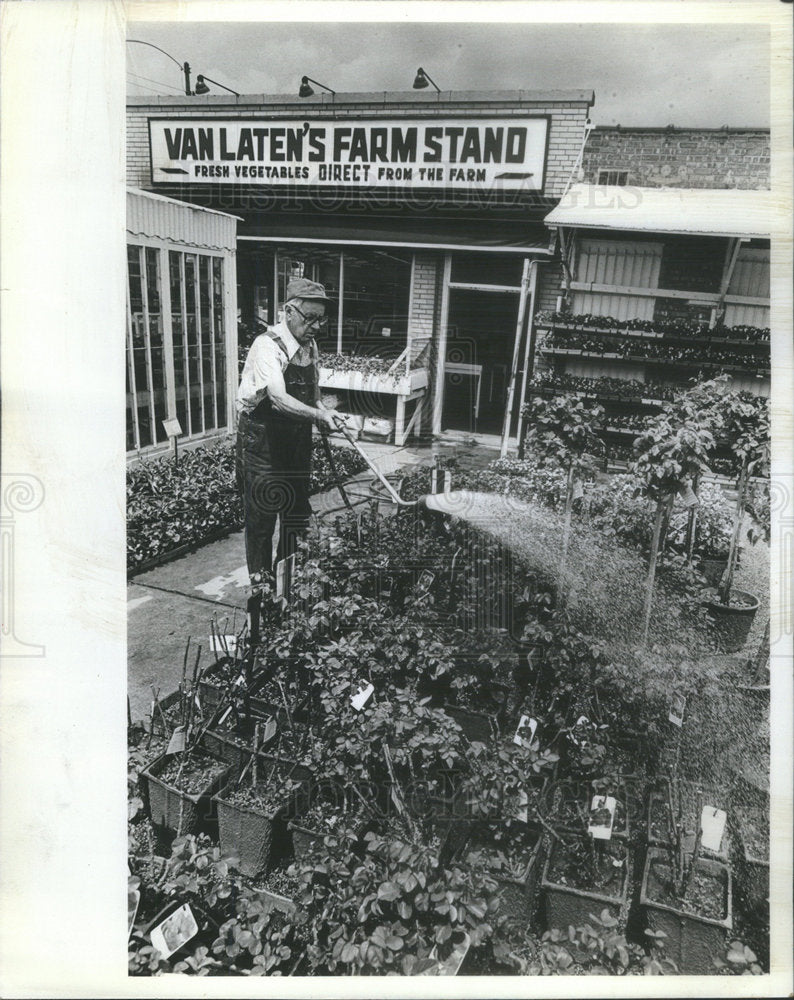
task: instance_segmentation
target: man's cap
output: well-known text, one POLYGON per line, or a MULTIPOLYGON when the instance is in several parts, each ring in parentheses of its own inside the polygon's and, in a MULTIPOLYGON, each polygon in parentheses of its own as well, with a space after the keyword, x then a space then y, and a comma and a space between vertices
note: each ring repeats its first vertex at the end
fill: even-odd
POLYGON ((317 282, 312 281, 306 278, 293 278, 288 282, 286 293, 286 301, 296 298, 320 301, 330 303, 332 300, 327 297, 324 286, 317 282))

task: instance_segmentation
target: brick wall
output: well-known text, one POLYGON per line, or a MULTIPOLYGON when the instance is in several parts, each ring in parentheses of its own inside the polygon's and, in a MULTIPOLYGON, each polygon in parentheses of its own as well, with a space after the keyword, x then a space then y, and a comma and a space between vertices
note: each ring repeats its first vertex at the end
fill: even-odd
POLYGON ((707 130, 670 128, 660 129, 623 129, 616 127, 601 127, 593 129, 587 143, 583 160, 584 182, 597 183, 599 170, 628 171, 627 184, 642 187, 659 187, 766 189, 770 187, 770 135, 768 130, 758 129, 707 130))
POLYGON ((585 123, 592 100, 592 92, 560 92, 558 100, 554 95, 528 92, 464 94, 438 103, 411 99, 413 95, 378 95, 378 104, 372 99, 377 95, 361 95, 361 100, 342 100, 343 95, 338 95, 336 106, 287 102, 271 97, 250 97, 230 103, 219 97, 165 98, 131 99, 127 109, 127 184, 133 187, 151 188, 147 116, 235 117, 246 118, 265 116, 295 118, 309 114, 316 119, 341 119, 352 116, 383 117, 408 117, 419 114, 423 117, 443 117, 468 113, 476 115, 522 116, 528 114, 550 116, 545 195, 559 197, 576 162, 582 143, 585 123))

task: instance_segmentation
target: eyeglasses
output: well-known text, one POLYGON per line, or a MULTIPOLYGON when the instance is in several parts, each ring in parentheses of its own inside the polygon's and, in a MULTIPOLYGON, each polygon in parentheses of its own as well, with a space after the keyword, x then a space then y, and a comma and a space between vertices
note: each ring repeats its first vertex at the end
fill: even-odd
POLYGON ((296 312, 302 318, 307 329, 314 329, 323 330, 327 325, 327 317, 315 315, 316 316, 309 316, 292 303, 289 303, 289 307, 296 312))

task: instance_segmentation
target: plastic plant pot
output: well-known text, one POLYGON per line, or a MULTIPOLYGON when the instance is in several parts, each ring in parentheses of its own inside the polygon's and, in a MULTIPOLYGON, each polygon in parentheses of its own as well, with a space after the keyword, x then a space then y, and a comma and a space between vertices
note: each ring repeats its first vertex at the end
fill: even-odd
POLYGON ((216 817, 212 802, 213 795, 228 781, 233 769, 226 765, 206 782, 199 792, 191 793, 183 791, 158 776, 173 759, 174 755, 163 754, 140 774, 140 779, 146 790, 144 801, 148 803, 149 816, 155 826, 178 835, 186 835, 202 829, 214 833, 216 817))
POLYGON ((285 792, 283 799, 271 809, 263 809, 235 803, 229 799, 232 788, 225 788, 213 797, 217 809, 220 844, 223 855, 236 859, 239 870, 245 875, 254 876, 270 871, 273 866, 276 843, 282 842, 286 815, 295 793, 285 792))
POLYGON ((731 590, 731 600, 741 600, 745 606, 724 605, 715 597, 705 602, 712 627, 711 633, 720 651, 724 653, 739 652, 745 645, 759 606, 759 600, 755 595, 737 590, 731 590))
POLYGON ((717 918, 697 914, 660 900, 663 877, 658 869, 669 869, 668 852, 654 847, 648 849, 641 888, 640 903, 648 928, 655 932, 662 932, 667 936, 664 940, 665 955, 676 963, 681 974, 694 975, 714 974, 713 958, 724 951, 728 933, 732 930, 732 880, 730 867, 716 860, 700 858, 696 872, 712 877, 720 897, 716 904, 721 916, 717 918))
POLYGON ((762 809, 749 807, 736 807, 731 817, 732 832, 738 848, 736 852, 735 878, 737 893, 746 909, 758 917, 768 917, 770 886, 769 845, 769 835, 768 820, 762 809))
POLYGON ((543 859, 543 837, 537 836, 528 859, 519 873, 511 874, 491 869, 490 874, 497 884, 497 894, 500 900, 499 915, 521 923, 528 928, 535 924, 535 915, 537 890, 543 859))
POLYGON ((543 871, 541 887, 544 894, 546 923, 548 928, 566 929, 570 926, 579 927, 591 922, 591 914, 599 915, 604 908, 622 924, 627 914, 632 860, 631 849, 625 844, 610 844, 610 852, 623 860, 622 871, 617 881, 618 889, 615 893, 600 892, 555 881, 552 875, 558 852, 565 849, 556 840, 551 846, 543 871))
MULTIPOLYGON (((289 821, 287 830, 291 833, 294 855, 297 862, 305 860, 323 845, 325 837, 333 832, 329 829, 325 831, 318 831, 305 826, 300 823, 300 817, 289 821)), ((367 825, 366 819, 361 818, 354 827, 357 842, 363 835, 367 825)))

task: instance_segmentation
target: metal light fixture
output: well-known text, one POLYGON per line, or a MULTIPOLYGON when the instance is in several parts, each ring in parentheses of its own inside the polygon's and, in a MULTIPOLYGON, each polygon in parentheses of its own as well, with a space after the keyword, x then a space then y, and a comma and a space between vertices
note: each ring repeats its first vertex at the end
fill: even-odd
POLYGON ((153 48, 165 55, 181 69, 184 74, 185 93, 187 97, 192 95, 190 87, 190 67, 188 62, 181 63, 173 56, 158 46, 145 41, 132 39, 126 39, 127 43, 132 44, 139 44, 148 46, 153 48))
POLYGON ((417 71, 413 84, 413 89, 426 89, 430 83, 440 95, 440 89, 424 70, 421 66, 417 71))
POLYGON ((209 93, 210 89, 207 85, 208 82, 227 91, 235 96, 240 97, 239 93, 212 79, 201 74, 198 74, 196 80, 195 95, 203 95, 209 93))
POLYGON ((309 77, 304 75, 301 80, 298 96, 301 98, 306 98, 312 96, 314 93, 314 89, 309 85, 312 83, 324 89, 334 96, 336 92, 329 87, 309 77))

